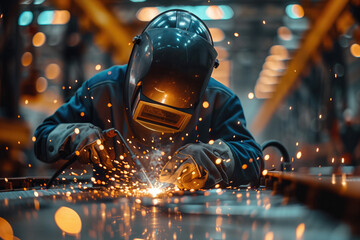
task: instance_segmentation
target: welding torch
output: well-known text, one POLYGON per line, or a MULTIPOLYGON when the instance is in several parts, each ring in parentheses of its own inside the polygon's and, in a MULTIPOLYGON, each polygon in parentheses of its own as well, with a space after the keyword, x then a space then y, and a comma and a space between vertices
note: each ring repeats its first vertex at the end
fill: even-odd
MULTIPOLYGON (((131 159, 134 163, 138 171, 140 171, 148 184, 149 184, 151 188, 154 188, 152 183, 148 177, 142 164, 134 153, 126 142, 122 135, 118 130, 114 128, 110 128, 110 129, 105 130, 101 133, 109 138, 113 138, 117 136, 118 136, 125 147, 129 152, 130 154, 131 159)), ((68 161, 56 172, 55 173, 47 183, 46 188, 48 189, 51 185, 54 180, 69 166, 74 163, 77 159, 75 156, 74 158, 68 161)))
POLYGON ((138 170, 139 171, 140 171, 147 182, 150 186, 152 188, 153 188, 153 184, 152 183, 148 177, 145 171, 145 169, 140 161, 134 153, 126 142, 122 135, 118 130, 114 128, 110 128, 110 129, 105 130, 104 129, 103 134, 110 138, 112 138, 116 136, 117 135, 121 140, 121 141, 128 151, 129 151, 131 159, 134 163, 138 170))

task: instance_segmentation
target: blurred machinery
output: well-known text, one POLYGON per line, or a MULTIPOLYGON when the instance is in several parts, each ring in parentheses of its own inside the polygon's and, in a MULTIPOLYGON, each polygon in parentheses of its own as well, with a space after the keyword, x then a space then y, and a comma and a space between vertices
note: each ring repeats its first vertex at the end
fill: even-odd
POLYGON ((29 146, 30 138, 30 129, 27 123, 23 120, 19 114, 20 82, 20 50, 19 27, 17 24, 17 20, 19 13, 19 1, 2 1, 0 4, 0 35, 2 36, 0 42, 0 166, 0 176, 4 177, 11 176, 20 176, 24 174, 23 170, 25 165, 25 157, 23 153, 24 149, 29 146))

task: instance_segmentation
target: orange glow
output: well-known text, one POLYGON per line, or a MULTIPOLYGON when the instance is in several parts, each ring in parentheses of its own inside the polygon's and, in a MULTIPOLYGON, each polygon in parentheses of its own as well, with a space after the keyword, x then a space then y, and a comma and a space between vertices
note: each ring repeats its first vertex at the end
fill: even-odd
POLYGON ((223 12, 219 6, 211 5, 213 6, 209 6, 206 11, 206 15, 210 18, 214 20, 222 19, 224 17, 224 13, 223 12))
POLYGON ((303 223, 301 223, 297 226, 296 231, 296 238, 297 240, 302 239, 305 229, 305 224, 303 223))
POLYGON ((268 171, 268 169, 267 171, 266 169, 262 171, 262 175, 265 176, 267 175, 268 171))
POLYGON ((255 93, 251 92, 249 94, 248 92, 248 97, 251 101, 254 97, 254 94, 255 93))
POLYGON ((227 49, 224 49, 226 48, 220 46, 216 46, 215 49, 217 51, 218 55, 217 57, 221 63, 220 65, 222 65, 222 60, 226 60, 227 59, 229 54, 228 53, 227 49))
POLYGON ((270 155, 268 154, 267 153, 264 157, 264 161, 265 159, 266 161, 270 159, 270 155))
POLYGON ((81 232, 82 224, 80 217, 77 212, 76 213, 73 209, 66 207, 60 207, 56 212, 54 217, 57 225, 62 231, 71 235, 75 235, 80 233, 81 232))
POLYGON ((25 52, 22 56, 21 58, 21 62, 24 67, 29 66, 32 62, 32 53, 30 52, 25 52))
POLYGON ((277 84, 279 83, 279 79, 278 77, 266 76, 264 75, 260 77, 259 80, 262 83, 268 85, 272 85, 277 84))
POLYGON ((52 24, 64 24, 68 23, 68 22, 70 19, 70 12, 66 10, 56 10, 55 12, 54 10, 54 15, 53 17, 52 24))
POLYGON ((204 101, 202 105, 204 108, 208 108, 209 107, 209 103, 206 101, 204 101))
POLYGON ((288 51, 284 46, 280 45, 275 45, 271 47, 270 52, 271 55, 274 55, 278 57, 283 60, 285 60, 289 58, 289 54, 288 51))
POLYGON ((218 164, 220 164, 222 161, 223 160, 219 158, 217 159, 216 159, 215 163, 218 164))
POLYGON ((214 42, 220 42, 224 40, 225 36, 224 32, 221 29, 217 28, 209 28, 211 34, 214 42))
POLYGON ((137 13, 136 15, 138 19, 138 20, 143 21, 149 21, 159 14, 159 12, 157 8, 155 7, 144 7, 146 8, 141 8, 137 13))
POLYGON ((9 222, 8 222, 4 219, 0 217, 0 238, 6 240, 14 239, 13 232, 13 230, 9 222))
POLYGON ((40 93, 44 92, 47 88, 48 84, 47 79, 46 79, 43 77, 39 77, 36 81, 36 91, 40 93))
POLYGON ((98 63, 95 67, 96 70, 100 70, 102 66, 99 64, 98 63))
POLYGON ((279 37, 283 40, 288 41, 292 39, 292 34, 289 28, 288 28, 284 26, 281 27, 277 29, 279 30, 277 32, 279 37))
POLYGON ((273 232, 270 232, 266 233, 266 234, 264 239, 267 240, 273 240, 274 239, 274 235, 273 232))
POLYGON ((242 170, 243 168, 244 170, 247 168, 247 164, 243 164, 242 166, 242 170))
POLYGON ((303 152, 299 151, 296 156, 298 160, 299 159, 300 159, 302 155, 302 153, 303 152))
POLYGON ((355 57, 359 58, 360 56, 360 45, 356 43, 355 43, 351 45, 350 50, 351 54, 355 57))
POLYGON ((304 17, 304 10, 302 6, 298 4, 294 4, 292 7, 292 12, 296 18, 300 18, 304 17))
POLYGON ((48 79, 54 79, 58 77, 60 73, 60 68, 58 64, 52 63, 54 64, 50 64, 46 67, 45 72, 45 74, 48 79))
POLYGON ((35 47, 39 47, 43 45, 45 43, 46 39, 46 38, 45 34, 41 32, 37 32, 33 37, 32 42, 35 47))

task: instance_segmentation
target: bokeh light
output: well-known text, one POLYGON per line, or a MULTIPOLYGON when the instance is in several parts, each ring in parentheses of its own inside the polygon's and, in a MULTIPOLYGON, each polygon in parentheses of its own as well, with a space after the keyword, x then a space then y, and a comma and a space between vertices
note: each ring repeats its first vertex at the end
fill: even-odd
POLYGON ((216 20, 222 19, 224 17, 224 13, 220 7, 218 6, 212 5, 214 6, 209 6, 206 11, 206 15, 211 19, 216 20))
POLYGON ((221 29, 217 28, 209 28, 211 34, 214 42, 220 42, 224 40, 225 36, 224 32, 221 29))
POLYGON ((36 33, 33 37, 32 42, 35 47, 39 47, 43 45, 45 43, 46 39, 46 37, 44 33, 43 32, 40 32, 36 33))
POLYGON ((81 219, 77 212, 72 209, 68 207, 60 207, 56 212, 54 218, 57 225, 62 231, 66 233, 71 235, 75 235, 80 233, 82 228, 82 224, 81 219))
POLYGON ((0 239, 8 240, 12 239, 10 240, 14 239, 13 232, 13 230, 9 222, 5 220, 6 219, 0 217, 0 239))
POLYGON ((49 79, 54 79, 58 77, 60 73, 60 68, 58 64, 53 63, 51 64, 50 64, 46 67, 45 72, 45 76, 49 79))
POLYGON ((274 55, 278 57, 282 60, 284 60, 289 59, 289 55, 288 51, 284 46, 280 45, 275 45, 271 47, 270 52, 271 55, 274 55))
POLYGON ((304 10, 302 6, 298 4, 289 4, 288 6, 287 4, 285 11, 288 16, 293 19, 300 19, 300 18, 304 17, 304 10))
POLYGON ((159 14, 159 10, 155 7, 145 7, 147 8, 142 8, 138 11, 136 15, 138 19, 138 20, 143 21, 149 21, 159 14))
POLYGON ((355 57, 359 58, 360 56, 360 45, 356 43, 355 43, 351 45, 350 50, 351 54, 355 57))
POLYGON ((25 11, 21 13, 18 20, 18 24, 21 26, 26 26, 30 24, 33 20, 33 13, 30 11, 25 11))
POLYGON ((292 39, 292 34, 290 29, 284 26, 280 27, 279 27, 277 31, 279 38, 281 38, 283 40, 288 41, 292 39))
POLYGON ((47 89, 48 83, 47 79, 43 77, 39 77, 36 81, 36 90, 38 93, 42 93, 43 92, 47 89))
POLYGON ((29 66, 32 62, 32 53, 30 52, 25 52, 22 56, 21 58, 21 62, 24 67, 29 66))

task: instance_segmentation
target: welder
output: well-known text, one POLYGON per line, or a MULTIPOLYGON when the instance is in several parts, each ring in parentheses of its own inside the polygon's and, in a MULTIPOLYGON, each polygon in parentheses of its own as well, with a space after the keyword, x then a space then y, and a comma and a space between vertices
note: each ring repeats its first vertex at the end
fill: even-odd
POLYGON ((260 173, 261 149, 247 129, 243 110, 239 98, 228 88, 211 78, 212 71, 219 64, 210 31, 201 19, 189 12, 181 10, 170 10, 159 15, 149 22, 141 34, 134 38, 134 44, 128 65, 114 66, 97 74, 83 84, 71 99, 45 120, 36 130, 35 154, 42 161, 51 163, 61 159, 70 159, 77 158, 84 163, 89 162, 93 164, 94 176, 99 184, 129 182, 136 172, 130 162, 129 153, 119 141, 104 135, 106 129, 115 128, 120 132, 150 176, 161 182, 173 184, 182 189, 195 189, 234 186, 257 183, 260 173))

